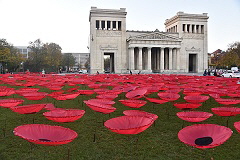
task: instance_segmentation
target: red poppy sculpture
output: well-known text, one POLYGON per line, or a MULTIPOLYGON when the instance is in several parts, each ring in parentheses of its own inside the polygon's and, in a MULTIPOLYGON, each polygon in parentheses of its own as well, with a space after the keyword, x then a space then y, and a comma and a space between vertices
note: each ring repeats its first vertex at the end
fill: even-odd
POLYGON ((32 114, 38 112, 45 107, 45 104, 31 104, 29 105, 17 106, 9 108, 11 109, 11 110, 20 114, 32 114))
POLYGON ((158 93, 158 96, 162 99, 168 101, 174 101, 180 98, 180 95, 176 93, 171 93, 162 92, 158 93))
MULTIPOLYGON (((115 104, 115 102, 111 100, 105 99, 89 99, 91 100, 87 100, 87 102, 94 102, 98 103, 111 105, 115 104)), ((85 102, 85 101, 84 100, 84 102, 85 102)))
POLYGON ((55 104, 50 103, 46 103, 44 109, 45 109, 50 111, 53 110, 57 108, 53 105, 55 104))
POLYGON ((209 96, 196 95, 194 96, 185 96, 184 98, 187 102, 192 103, 200 103, 204 102, 209 99, 209 96))
POLYGON ((19 88, 21 89, 15 90, 16 95, 17 94, 18 94, 22 96, 23 94, 28 93, 36 92, 41 88, 19 88))
POLYGON ((235 129, 240 133, 240 121, 236 122, 234 124, 235 129))
POLYGON ((235 115, 240 114, 240 108, 234 107, 218 107, 216 108, 211 108, 212 112, 220 116, 237 116, 235 115))
POLYGON ((146 117, 151 118, 155 121, 158 117, 156 114, 151 113, 139 110, 127 110, 123 111, 123 114, 127 116, 142 116, 146 117))
POLYGON ((213 117, 213 114, 206 112, 195 111, 191 111, 189 112, 178 112, 177 115, 180 119, 190 122, 200 122, 205 120, 211 117, 212 115, 213 117))
POLYGON ((192 103, 182 102, 179 102, 172 104, 177 108, 181 110, 192 110, 198 108, 203 104, 199 103, 192 103))
POLYGON ((78 135, 76 132, 68 128, 66 128, 59 126, 54 126, 42 124, 26 124, 28 125, 23 125, 19 126, 14 129, 14 134, 30 142, 37 144, 41 144, 50 146, 54 146, 59 145, 66 144, 74 140, 78 135))
POLYGON ((127 93, 126 94, 126 98, 131 99, 138 99, 143 97, 145 93, 146 94, 147 93, 147 89, 138 89, 131 91, 127 93))
POLYGON ((106 104, 100 103, 96 101, 84 101, 85 104, 93 110, 97 112, 102 112, 100 113, 108 114, 113 112, 117 109, 116 108, 109 104, 106 104))
POLYGON ((96 93, 92 90, 78 90, 78 94, 79 93, 82 95, 90 95, 96 93))
POLYGON ((51 110, 53 111, 43 113, 43 114, 47 119, 57 122, 72 122, 77 120, 81 118, 85 113, 85 111, 84 110, 74 109, 54 109, 56 110, 51 110))
POLYGON ((31 93, 25 93, 21 95, 24 96, 26 99, 31 100, 40 100, 46 97, 48 93, 42 92, 35 92, 31 93))
POLYGON ((116 94, 102 94, 97 96, 96 97, 96 98, 101 99, 113 100, 119 96, 116 94))
POLYGON ((188 126, 184 128, 179 131, 178 136, 179 140, 188 145, 198 148, 202 149, 209 148, 213 148, 222 144, 230 138, 232 134, 232 130, 231 129, 224 126, 222 126, 214 124, 195 124, 197 125, 188 126))
POLYGON ((57 100, 71 100, 76 98, 80 93, 70 93, 68 94, 61 94, 53 96, 51 96, 57 100))
POLYGON ((240 100, 238 99, 227 99, 219 98, 214 99, 220 104, 229 105, 236 104, 240 103, 240 100))
POLYGON ((7 108, 14 107, 18 105, 23 103, 25 101, 21 99, 11 98, 9 99, 1 99, 0 102, 0 106, 4 107, 2 108, 7 108))
POLYGON ((15 92, 14 88, 9 88, 5 87, 7 88, 1 88, 0 91, 0 97, 9 96, 13 94, 15 94, 15 92))
POLYGON ((122 104, 131 108, 139 108, 145 105, 147 102, 143 100, 133 100, 129 99, 131 100, 120 100, 118 101, 122 103, 122 104))
POLYGON ((137 134, 141 132, 142 132, 148 128, 152 125, 154 121, 153 118, 150 118, 142 116, 122 116, 114 118, 107 120, 104 124, 104 126, 113 132, 120 134, 137 134))
POLYGON ((156 98, 151 98, 145 97, 147 100, 153 103, 158 104, 163 104, 167 102, 168 102, 168 101, 156 98))

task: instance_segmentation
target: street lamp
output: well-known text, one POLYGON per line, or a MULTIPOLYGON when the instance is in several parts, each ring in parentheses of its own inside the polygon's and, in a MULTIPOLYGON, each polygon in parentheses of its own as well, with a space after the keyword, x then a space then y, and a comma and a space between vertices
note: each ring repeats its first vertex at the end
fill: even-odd
POLYGON ((21 62, 21 64, 23 72, 24 74, 24 62, 21 62))

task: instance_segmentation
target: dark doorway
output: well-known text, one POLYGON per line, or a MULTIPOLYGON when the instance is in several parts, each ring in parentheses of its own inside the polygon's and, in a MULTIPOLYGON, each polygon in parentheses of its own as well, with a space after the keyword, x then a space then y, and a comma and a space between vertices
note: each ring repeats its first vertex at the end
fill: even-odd
POLYGON ((195 54, 189 54, 189 72, 195 73, 196 72, 197 60, 197 55, 195 54))
POLYGON ((114 67, 114 53, 104 53, 104 72, 107 73, 114 73, 115 72, 114 67))

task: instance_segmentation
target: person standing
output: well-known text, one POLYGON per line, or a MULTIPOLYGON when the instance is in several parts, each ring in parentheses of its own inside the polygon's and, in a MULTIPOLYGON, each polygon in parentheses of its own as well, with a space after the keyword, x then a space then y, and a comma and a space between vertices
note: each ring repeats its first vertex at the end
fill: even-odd
POLYGON ((209 76, 211 76, 211 72, 209 68, 207 74, 209 76))
POLYGON ((205 69, 203 76, 206 76, 207 74, 207 69, 205 69))

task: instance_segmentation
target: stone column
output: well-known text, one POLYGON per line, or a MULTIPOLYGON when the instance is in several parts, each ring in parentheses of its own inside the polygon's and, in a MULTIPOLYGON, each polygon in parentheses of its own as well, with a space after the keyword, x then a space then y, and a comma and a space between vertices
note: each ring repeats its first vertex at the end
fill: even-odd
POLYGON ((176 52, 177 62, 176 67, 177 65, 177 69, 179 72, 180 68, 180 56, 181 58, 180 53, 180 48, 176 48, 176 52))
POLYGON ((156 65, 156 70, 159 70, 160 68, 160 52, 157 48, 156 51, 156 63, 155 67, 156 65))
POLYGON ((102 24, 101 26, 102 21, 100 19, 99 22, 99 29, 102 30, 102 24))
POLYGON ((134 47, 130 47, 132 48, 129 48, 129 69, 131 70, 135 70, 134 63, 134 47))
POLYGON ((185 32, 187 32, 187 24, 185 24, 185 32))
POLYGON ((147 70, 151 70, 151 48, 148 48, 148 59, 147 66, 147 70))
POLYGON ((139 48, 138 59, 138 63, 139 61, 138 66, 138 70, 142 70, 142 47, 137 47, 139 48))
POLYGON ((160 54, 161 58, 159 59, 161 59, 160 66, 160 71, 163 71, 164 69, 164 48, 161 48, 161 56, 160 54))
POLYGON ((176 71, 176 62, 177 64, 176 57, 176 48, 175 48, 172 50, 173 54, 173 62, 172 60, 173 65, 172 67, 174 71, 175 69, 176 71))
POLYGON ((173 64, 173 58, 172 53, 173 55, 172 50, 172 48, 169 48, 169 70, 170 70, 174 69, 172 68, 173 64))
POLYGON ((116 21, 116 30, 118 30, 118 21, 116 21))
POLYGON ((192 24, 190 24, 189 29, 189 33, 192 33, 192 24))
POLYGON ((196 25, 193 25, 194 28, 193 29, 194 31, 192 32, 196 33, 196 25))

